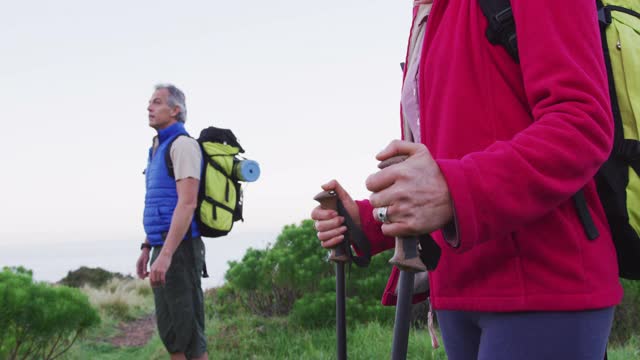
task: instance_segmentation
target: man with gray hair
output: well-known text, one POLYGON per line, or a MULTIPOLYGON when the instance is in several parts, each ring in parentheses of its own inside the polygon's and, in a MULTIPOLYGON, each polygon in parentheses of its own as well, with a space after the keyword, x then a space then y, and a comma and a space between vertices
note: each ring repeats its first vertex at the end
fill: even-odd
POLYGON ((143 220, 146 237, 141 246, 141 254, 136 264, 138 276, 143 279, 149 276, 154 295, 159 335, 172 359, 208 359, 206 340, 204 332, 204 314, 203 295, 200 279, 204 266, 205 250, 194 215, 197 204, 202 162, 202 153, 196 140, 190 137, 184 127, 187 112, 184 93, 172 84, 161 84, 156 86, 147 108, 149 125, 157 131, 150 149, 146 171, 146 190, 143 220), (152 266, 148 272, 149 259, 152 266))

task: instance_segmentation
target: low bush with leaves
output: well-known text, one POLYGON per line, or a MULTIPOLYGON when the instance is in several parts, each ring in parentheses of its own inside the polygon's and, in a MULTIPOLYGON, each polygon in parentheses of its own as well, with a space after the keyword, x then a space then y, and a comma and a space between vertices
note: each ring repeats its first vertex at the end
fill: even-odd
POLYGON ((610 339, 611 342, 617 344, 624 344, 634 335, 640 334, 640 281, 634 280, 627 280, 621 279, 624 290, 624 296, 622 301, 616 308, 610 339))
MULTIPOLYGON (((240 262, 229 262, 230 267, 225 276, 227 281, 223 287, 216 290, 212 307, 216 313, 229 314, 245 311, 255 315, 268 316, 291 315, 292 321, 303 326, 312 327, 324 326, 335 321, 335 267, 328 259, 328 251, 320 246, 312 220, 305 220, 299 226, 293 225, 285 226, 275 243, 263 250, 249 249, 240 262)), ((380 298, 388 277, 390 269, 388 262, 391 253, 384 253, 373 258, 369 268, 359 268, 354 265, 347 269, 347 315, 350 321, 374 321, 385 322, 393 320, 393 309, 381 307, 380 298)))
POLYGON ((98 324, 100 320, 98 313, 90 304, 87 297, 80 290, 62 286, 54 286, 44 283, 34 282, 30 272, 17 269, 4 269, 0 274, 0 325, 0 359, 54 359, 65 353, 86 330, 98 324))

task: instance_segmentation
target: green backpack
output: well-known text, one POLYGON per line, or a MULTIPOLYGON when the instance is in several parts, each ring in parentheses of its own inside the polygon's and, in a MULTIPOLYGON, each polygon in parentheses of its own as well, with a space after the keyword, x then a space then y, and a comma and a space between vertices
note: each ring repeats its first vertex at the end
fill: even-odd
MULTIPOLYGON (((238 155, 245 152, 231 130, 211 127, 202 130, 197 140, 201 148, 203 156, 203 165, 198 196, 198 204, 194 216, 199 226, 201 237, 218 237, 226 235, 230 232, 235 221, 243 220, 243 190, 240 181, 254 181, 259 175, 259 167, 255 161, 245 160, 238 155), (243 175, 241 165, 248 165, 253 175, 247 178, 246 171, 243 175)), ((170 176, 174 176, 170 153, 171 144, 170 143, 165 154, 165 159, 170 176)), ((247 171, 247 166, 243 168, 247 171)))
MULTIPOLYGON (((597 0, 597 7, 601 38, 608 73, 609 89, 615 128, 613 149, 609 158, 596 175, 596 181, 599 197, 603 205, 612 234, 618 258, 620 276, 629 279, 640 279, 640 119, 640 0, 597 0)), ((486 36, 492 44, 503 46, 515 61, 519 63, 515 25, 509 0, 479 0, 480 7, 488 21, 486 36)), ((598 234, 588 211, 582 190, 574 198, 579 214, 589 238, 594 239, 598 234)))

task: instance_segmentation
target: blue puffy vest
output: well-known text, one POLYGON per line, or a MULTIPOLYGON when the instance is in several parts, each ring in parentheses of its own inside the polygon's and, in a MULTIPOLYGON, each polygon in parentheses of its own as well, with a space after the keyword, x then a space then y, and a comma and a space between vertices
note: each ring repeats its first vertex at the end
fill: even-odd
MULTIPOLYGON (((169 175, 164 155, 173 139, 181 135, 188 135, 182 122, 178 122, 168 127, 158 131, 159 145, 154 155, 152 146, 149 150, 149 157, 147 167, 145 172, 146 178, 146 185, 145 206, 143 216, 143 222, 146 235, 149 242, 152 246, 158 246, 163 245, 166 236, 169 230, 174 210, 177 204, 178 199, 175 179, 169 175)), ((185 235, 184 239, 195 237, 200 235, 196 222, 192 220, 191 229, 185 235)))

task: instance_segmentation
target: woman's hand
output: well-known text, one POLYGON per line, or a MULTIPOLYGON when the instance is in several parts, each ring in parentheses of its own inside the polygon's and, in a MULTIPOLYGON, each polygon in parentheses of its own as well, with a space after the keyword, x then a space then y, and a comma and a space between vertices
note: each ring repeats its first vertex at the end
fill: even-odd
MULTIPOLYGON (((344 218, 338 214, 335 210, 324 209, 320 206, 316 206, 311 213, 311 217, 315 222, 315 228, 317 232, 318 239, 321 241, 321 245, 325 248, 332 248, 336 246, 344 240, 344 234, 347 229, 344 224, 344 218)), ((348 193, 342 187, 335 179, 321 186, 324 191, 335 191, 339 199, 342 203, 345 209, 357 225, 360 226, 359 208, 348 193)))
POLYGON ((437 164, 432 157, 425 145, 395 140, 375 157, 381 161, 400 155, 408 155, 407 159, 400 163, 389 166, 370 176, 366 182, 367 188, 373 193, 370 197, 371 205, 375 208, 387 207, 387 223, 382 224, 382 232, 388 236, 407 236, 427 234, 443 227, 453 218, 453 208, 447 183, 437 164))

